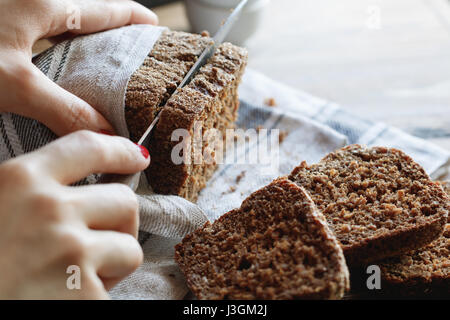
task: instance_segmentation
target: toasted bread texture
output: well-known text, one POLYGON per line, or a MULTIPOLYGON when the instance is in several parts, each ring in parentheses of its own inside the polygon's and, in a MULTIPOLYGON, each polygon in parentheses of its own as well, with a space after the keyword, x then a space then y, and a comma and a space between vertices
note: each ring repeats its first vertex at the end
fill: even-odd
POLYGON ((375 262, 385 258, 397 256, 422 247, 430 243, 442 234, 448 216, 447 197, 440 184, 430 180, 422 167, 400 150, 381 147, 368 148, 358 145, 350 145, 329 154, 318 163, 310 166, 303 162, 290 174, 288 178, 307 190, 318 208, 324 214, 330 227, 342 246, 348 265, 355 266, 375 262))
MULTIPOLYGON (((439 293, 443 293, 450 294, 450 218, 441 236, 426 246, 422 248, 397 257, 391 258, 384 261, 379 265, 382 272, 383 285, 387 286, 389 289, 406 294, 439 293)), ((450 196, 450 182, 441 182, 449 197, 450 196)), ((450 206, 450 197, 446 203, 450 206)))

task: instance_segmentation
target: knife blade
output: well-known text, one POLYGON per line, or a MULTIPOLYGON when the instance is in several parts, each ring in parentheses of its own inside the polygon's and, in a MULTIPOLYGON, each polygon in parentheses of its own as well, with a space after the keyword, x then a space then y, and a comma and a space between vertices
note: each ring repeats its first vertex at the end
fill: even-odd
MULTIPOLYGON (((195 63, 191 68, 172 94, 173 96, 180 89, 186 86, 203 66, 208 62, 215 52, 217 48, 221 45, 235 24, 247 3, 249 0, 242 0, 236 7, 222 25, 212 39, 212 41, 203 51, 195 63)), ((121 183, 129 186, 132 190, 136 191, 139 183, 141 172, 130 175, 108 174, 103 174, 98 181, 98 183, 121 183)), ((150 125, 140 139, 139 138, 138 144, 148 148, 150 141, 152 131, 160 119, 161 111, 160 110, 150 125)))
MULTIPOLYGON (((176 93, 178 89, 182 88, 189 84, 192 79, 201 68, 205 65, 215 52, 218 47, 222 44, 226 37, 229 33, 237 20, 238 20, 240 15, 248 0, 242 0, 229 16, 221 27, 212 39, 212 43, 207 46, 194 64, 180 83, 177 88, 172 94, 172 95, 176 93)), ((141 138, 138 143, 142 145, 144 143, 159 120, 161 109, 149 127, 146 131, 141 138)))

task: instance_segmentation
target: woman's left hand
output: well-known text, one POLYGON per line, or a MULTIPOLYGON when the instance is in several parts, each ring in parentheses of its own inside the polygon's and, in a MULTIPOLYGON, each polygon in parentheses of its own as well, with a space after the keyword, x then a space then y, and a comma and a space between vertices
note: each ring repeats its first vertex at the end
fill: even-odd
POLYGON ((9 112, 22 115, 40 121, 58 135, 64 135, 79 130, 86 129, 97 132, 106 131, 113 133, 113 129, 104 117, 94 109, 91 105, 60 87, 49 79, 36 67, 32 63, 32 47, 37 40, 57 36, 67 32, 75 34, 87 34, 131 24, 158 24, 158 18, 152 11, 133 1, 125 0, 0 0, 0 112, 9 112))

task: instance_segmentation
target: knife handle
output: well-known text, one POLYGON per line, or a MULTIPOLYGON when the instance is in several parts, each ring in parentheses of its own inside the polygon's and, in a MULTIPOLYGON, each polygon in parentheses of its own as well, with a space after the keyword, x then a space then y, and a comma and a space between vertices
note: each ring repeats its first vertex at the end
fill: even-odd
POLYGON ((110 174, 102 174, 99 180, 98 179, 98 184, 120 183, 128 186, 134 191, 136 191, 138 187, 140 178, 141 172, 138 172, 138 173, 130 175, 110 174))

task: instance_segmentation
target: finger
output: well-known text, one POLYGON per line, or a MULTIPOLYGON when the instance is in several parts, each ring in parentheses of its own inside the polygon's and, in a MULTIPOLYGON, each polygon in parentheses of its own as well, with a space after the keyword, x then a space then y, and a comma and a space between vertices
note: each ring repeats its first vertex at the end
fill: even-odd
POLYGON ((98 276, 103 280, 108 279, 120 280, 135 270, 142 263, 143 257, 142 249, 136 239, 127 234, 119 233, 111 231, 91 231, 94 238, 95 239, 92 245, 91 255, 89 258, 97 272, 98 276))
POLYGON ((110 230, 130 234, 137 239, 139 220, 139 205, 135 194, 129 187, 119 184, 110 184, 106 185, 94 185, 72 188, 70 189, 71 203, 77 210, 77 214, 86 224, 89 228, 99 230, 110 230))
POLYGON ((18 114, 35 119, 44 124, 57 135, 61 136, 76 131, 84 129, 92 130, 97 132, 104 131, 114 132, 112 127, 104 117, 86 102, 55 84, 30 62, 24 62, 11 68, 7 77, 10 81, 5 82, 2 91, 8 92, 8 97, 1 107, 2 111, 6 111, 18 114))
POLYGON ((82 34, 92 33, 132 24, 145 24, 158 25, 158 20, 157 15, 147 8, 133 1, 127 0, 102 0, 90 1, 86 0, 80 1, 65 1, 57 0, 52 8, 54 14, 46 16, 50 16, 54 19, 50 24, 50 28, 44 29, 40 37, 51 37, 68 31, 73 33, 82 34))
POLYGON ((135 173, 143 170, 150 164, 150 157, 148 151, 144 148, 133 143, 129 140, 121 137, 105 135, 83 130, 69 135, 59 139, 44 147, 35 153, 23 156, 26 157, 33 157, 34 165, 40 168, 41 173, 52 177, 62 184, 69 184, 80 180, 93 173, 106 173, 129 174, 135 173))
MULTIPOLYGON (((84 292, 77 294, 75 292, 73 299, 81 300, 79 299, 88 300, 110 300, 111 298, 107 292, 113 287, 106 287, 102 279, 99 278, 95 269, 87 267, 84 271, 84 275, 81 279, 81 290, 84 292)), ((119 282, 115 282, 114 285, 118 283, 119 282)), ((64 298, 57 298, 60 299, 66 299, 64 298)))
POLYGON ((122 279, 123 278, 101 278, 100 280, 102 281, 104 288, 108 291, 115 287, 122 279))

